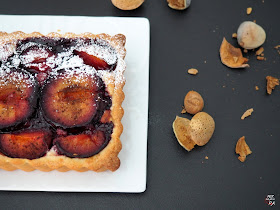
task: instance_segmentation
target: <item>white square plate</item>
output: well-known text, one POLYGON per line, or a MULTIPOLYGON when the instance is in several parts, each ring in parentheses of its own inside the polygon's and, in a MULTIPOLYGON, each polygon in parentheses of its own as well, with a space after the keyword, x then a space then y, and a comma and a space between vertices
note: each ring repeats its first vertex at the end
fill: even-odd
POLYGON ((73 171, 63 173, 58 171, 46 172, 35 171, 31 172, 25 172, 18 170, 11 172, 0 170, 0 190, 41 191, 101 192, 132 192, 137 193, 145 191, 146 187, 147 138, 149 70, 149 53, 150 31, 149 21, 145 18, 96 17, 58 16, 26 16, 0 15, 0 31, 12 32, 15 31, 22 31, 28 33, 35 31, 41 32, 43 34, 60 30, 61 33, 68 32, 80 33, 85 32, 114 34, 121 33, 127 37, 126 47, 127 51, 126 61, 127 67, 125 75, 127 81, 124 90, 126 97, 123 106, 125 113, 122 122, 124 127, 124 131, 121 137, 123 148, 119 155, 121 162, 120 168, 115 172, 109 172, 109 171, 98 173, 90 171, 81 173, 73 171))

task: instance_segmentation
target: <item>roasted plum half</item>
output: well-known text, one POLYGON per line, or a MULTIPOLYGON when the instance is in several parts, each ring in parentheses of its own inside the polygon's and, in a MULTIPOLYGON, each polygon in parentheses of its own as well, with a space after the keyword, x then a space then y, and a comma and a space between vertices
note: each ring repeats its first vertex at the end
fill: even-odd
POLYGON ((46 64, 47 58, 48 58, 54 55, 47 47, 43 46, 34 45, 34 46, 29 47, 23 51, 20 55, 21 61, 23 65, 28 71, 37 73, 44 72, 44 73, 49 71, 50 69, 50 67, 46 64))
POLYGON ((12 158, 16 158, 35 159, 39 158, 45 155, 49 149, 51 144, 51 133, 45 130, 30 130, 28 131, 24 131, 8 134, 0 134, 0 151, 5 155, 12 158))
POLYGON ((92 55, 88 53, 87 52, 74 50, 74 54, 78 55, 79 57, 83 59, 83 62, 87 65, 94 67, 97 70, 114 70, 116 66, 116 62, 111 65, 110 65, 104 60, 94 55, 92 55))
POLYGON ((13 71, 8 73, 7 72, 0 75, 0 129, 9 127, 17 125, 25 121, 30 117, 34 110, 36 103, 36 97, 37 87, 36 83, 34 79, 30 74, 26 72, 13 71))
POLYGON ((104 132, 102 131, 96 131, 91 134, 85 134, 71 135, 64 137, 60 137, 54 140, 53 144, 55 145, 58 153, 65 156, 73 158, 85 158, 90 157, 96 154, 102 150, 107 144, 108 142, 104 132))
POLYGON ((48 80, 42 90, 42 98, 41 102, 45 117, 52 122, 57 125, 67 128, 75 127, 85 125, 91 121, 95 115, 98 107, 97 103, 98 99, 98 81, 95 76, 84 73, 81 72, 77 74, 64 72, 48 80))

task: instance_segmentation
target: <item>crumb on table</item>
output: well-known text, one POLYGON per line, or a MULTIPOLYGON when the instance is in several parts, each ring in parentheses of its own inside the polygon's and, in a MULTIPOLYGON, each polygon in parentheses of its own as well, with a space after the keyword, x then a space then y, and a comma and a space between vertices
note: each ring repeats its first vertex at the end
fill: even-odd
POLYGON ((254 108, 249 108, 251 109, 246 110, 242 116, 241 117, 242 121, 243 120, 247 117, 251 115, 254 110, 252 109, 254 108))
POLYGON ((262 60, 260 61, 266 60, 266 58, 261 56, 257 56, 257 60, 262 60))
POLYGON ((256 51, 256 55, 260 55, 264 52, 264 48, 262 47, 261 47, 256 51))
POLYGON ((198 70, 194 68, 190 68, 192 69, 188 69, 188 73, 192 75, 194 75, 198 74, 198 70))
POLYGON ((246 11, 247 13, 247 15, 251 14, 252 10, 252 7, 248 7, 246 11))

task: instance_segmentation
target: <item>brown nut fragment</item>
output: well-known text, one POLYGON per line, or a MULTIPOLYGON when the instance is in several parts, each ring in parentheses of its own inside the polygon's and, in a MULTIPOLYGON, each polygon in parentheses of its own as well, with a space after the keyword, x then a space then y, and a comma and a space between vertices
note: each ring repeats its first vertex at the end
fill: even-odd
POLYGON ((266 60, 266 58, 261 56, 257 56, 257 60, 262 60, 260 61, 265 60, 266 60))
POLYGON ((267 93, 270 94, 272 93, 272 91, 275 87, 275 86, 279 85, 279 79, 276 78, 271 76, 267 76, 266 78, 267 82, 267 93))
POLYGON ((246 156, 252 153, 252 152, 247 144, 245 140, 245 136, 244 136, 240 138, 237 142, 235 150, 236 154, 237 154, 241 155, 237 158, 242 162, 244 162, 246 160, 246 156))
POLYGON ((242 68, 249 67, 248 63, 247 65, 248 59, 243 57, 241 49, 233 47, 230 43, 229 44, 225 38, 224 38, 220 48, 220 52, 221 62, 225 65, 231 68, 242 68))
POLYGON ((188 73, 194 75, 198 74, 198 70, 194 68, 192 68, 188 70, 188 73))
POLYGON ((215 129, 215 123, 213 118, 208 114, 204 112, 199 112, 192 118, 188 128, 188 134, 189 134, 191 139, 198 145, 201 146, 205 145, 209 141, 213 134, 215 129))
POLYGON ((176 118, 173 123, 173 130, 179 144, 188 151, 191 151, 194 147, 196 145, 191 139, 187 131, 188 131, 188 129, 190 122, 191 121, 186 118, 184 118, 176 116, 176 118))
POLYGON ((252 7, 248 7, 246 11, 247 15, 251 14, 252 10, 252 7))
POLYGON ((261 47, 256 51, 256 55, 260 55, 264 52, 264 48, 262 47, 261 47))
POLYGON ((252 109, 254 108, 251 108, 246 111, 244 113, 241 117, 242 121, 243 120, 247 117, 251 115, 254 110, 252 109))
POLYGON ((255 86, 255 90, 257 90, 258 92, 259 88, 258 86, 257 86, 255 86))
POLYGON ((232 38, 237 38, 237 33, 233 33, 232 36, 232 38))
POLYGON ((181 112, 181 114, 187 113, 187 112, 184 107, 181 108, 183 108, 181 112))
POLYGON ((113 5, 119 9, 124 10, 133 10, 141 6, 144 1, 145 0, 111 0, 113 5))
POLYGON ((194 91, 189 91, 186 95, 184 99, 184 106, 186 111, 191 114, 195 114, 199 112, 203 109, 204 105, 204 101, 202 97, 198 92, 194 91))
POLYGON ((183 10, 189 7, 191 3, 191 0, 167 0, 168 4, 169 7, 173 9, 179 10, 183 10))

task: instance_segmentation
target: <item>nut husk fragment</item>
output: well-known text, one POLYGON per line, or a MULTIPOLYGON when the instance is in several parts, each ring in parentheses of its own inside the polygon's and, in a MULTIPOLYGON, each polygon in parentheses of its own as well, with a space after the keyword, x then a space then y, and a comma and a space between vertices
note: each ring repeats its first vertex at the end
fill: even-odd
POLYGON ((244 162, 246 160, 246 156, 252 153, 252 152, 247 144, 245 140, 245 136, 244 136, 240 138, 237 142, 235 150, 236 154, 237 154, 241 155, 237 158, 242 162, 244 162))
POLYGON ((248 59, 243 57, 242 52, 240 48, 236 48, 234 47, 224 38, 220 48, 220 52, 221 62, 225 65, 231 68, 242 68, 249 67, 249 65, 247 64, 248 60, 248 59))
POLYGON ((183 105, 181 113, 182 114, 188 113, 187 112, 184 107, 183 105))
POLYGON ((276 78, 271 76, 267 76, 266 78, 267 82, 267 93, 270 94, 272 93, 272 91, 275 87, 275 86, 279 85, 279 79, 276 78))
POLYGON ((254 108, 249 108, 251 109, 246 110, 242 116, 241 117, 242 121, 243 120, 247 117, 251 115, 254 110, 252 109, 254 108))
POLYGON ((188 129, 190 122, 191 121, 186 118, 184 118, 176 116, 176 118, 173 123, 173 130, 179 144, 188 151, 191 151, 194 147, 196 145, 192 140, 189 135, 187 131, 188 131, 188 129))

